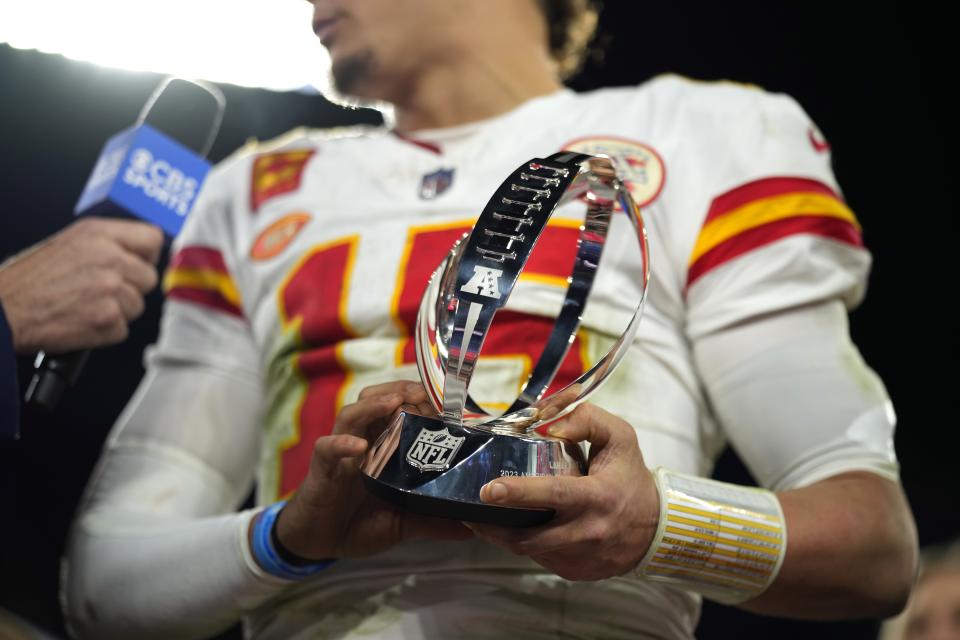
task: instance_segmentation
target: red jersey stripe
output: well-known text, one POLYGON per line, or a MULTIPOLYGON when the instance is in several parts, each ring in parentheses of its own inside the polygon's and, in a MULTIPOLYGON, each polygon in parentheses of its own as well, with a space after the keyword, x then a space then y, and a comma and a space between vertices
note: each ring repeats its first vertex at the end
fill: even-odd
POLYGON ((812 234, 833 239, 857 247, 863 247, 861 232, 847 221, 837 218, 821 216, 794 216, 751 228, 717 245, 698 258, 689 268, 687 278, 687 289, 705 274, 716 267, 750 251, 790 235, 799 234, 812 234))
POLYGON ((174 255, 170 262, 169 268, 171 271, 177 269, 208 269, 223 273, 229 273, 221 252, 217 248, 206 246, 194 245, 184 247, 174 255))
POLYGON ((794 177, 770 177, 743 184, 730 190, 715 198, 712 202, 704 224, 709 222, 756 200, 781 195, 788 193, 807 192, 820 193, 842 201, 841 197, 834 190, 824 183, 813 179, 794 177))
POLYGON ((167 292, 167 297, 171 299, 175 299, 199 305, 209 309, 237 317, 243 318, 244 316, 242 309, 222 296, 219 291, 179 286, 175 286, 167 292))

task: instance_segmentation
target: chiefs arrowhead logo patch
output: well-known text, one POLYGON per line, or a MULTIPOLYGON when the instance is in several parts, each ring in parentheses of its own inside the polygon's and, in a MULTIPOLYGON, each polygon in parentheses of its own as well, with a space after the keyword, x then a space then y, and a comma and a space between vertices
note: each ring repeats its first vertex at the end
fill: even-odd
POLYGON ((564 145, 563 150, 574 151, 594 155, 602 154, 610 157, 617 167, 618 171, 628 187, 637 206, 642 208, 654 202, 661 192, 665 183, 666 171, 662 157, 650 146, 630 139, 608 136, 579 138, 564 145))

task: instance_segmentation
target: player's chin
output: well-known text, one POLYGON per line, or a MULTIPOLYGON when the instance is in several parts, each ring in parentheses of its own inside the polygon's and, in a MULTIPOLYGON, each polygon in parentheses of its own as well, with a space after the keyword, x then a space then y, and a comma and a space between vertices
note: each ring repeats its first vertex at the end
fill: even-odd
POLYGON ((375 62, 373 53, 368 50, 354 53, 344 53, 336 56, 331 62, 330 73, 332 85, 336 92, 343 96, 362 98, 376 97, 366 95, 366 88, 374 72, 375 62))

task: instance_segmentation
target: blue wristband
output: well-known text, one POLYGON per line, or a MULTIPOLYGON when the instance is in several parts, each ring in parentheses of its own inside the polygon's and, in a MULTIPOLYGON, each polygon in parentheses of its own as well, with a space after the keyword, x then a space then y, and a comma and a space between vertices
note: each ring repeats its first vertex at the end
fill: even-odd
POLYGON ((278 553, 271 540, 271 532, 278 514, 287 501, 282 501, 273 504, 268 507, 257 516, 253 528, 252 552, 257 562, 266 572, 279 577, 294 580, 300 580, 315 575, 332 564, 335 560, 326 560, 304 566, 293 565, 283 560, 278 553))

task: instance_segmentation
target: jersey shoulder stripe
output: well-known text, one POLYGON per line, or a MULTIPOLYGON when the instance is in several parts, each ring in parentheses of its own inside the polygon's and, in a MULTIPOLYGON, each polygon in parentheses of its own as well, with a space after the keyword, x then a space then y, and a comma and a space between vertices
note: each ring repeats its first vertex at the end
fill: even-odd
POLYGON ((688 261, 687 288, 711 270, 754 249, 793 234, 806 233, 834 239, 856 247, 862 247, 861 227, 854 214, 833 189, 821 182, 805 178, 789 177, 770 177, 749 182, 724 193, 713 200, 688 261))
POLYGON ((212 247, 194 245, 181 248, 172 259, 164 280, 164 290, 167 297, 186 301, 216 311, 243 318, 242 304, 239 290, 230 274, 220 251, 212 247))

